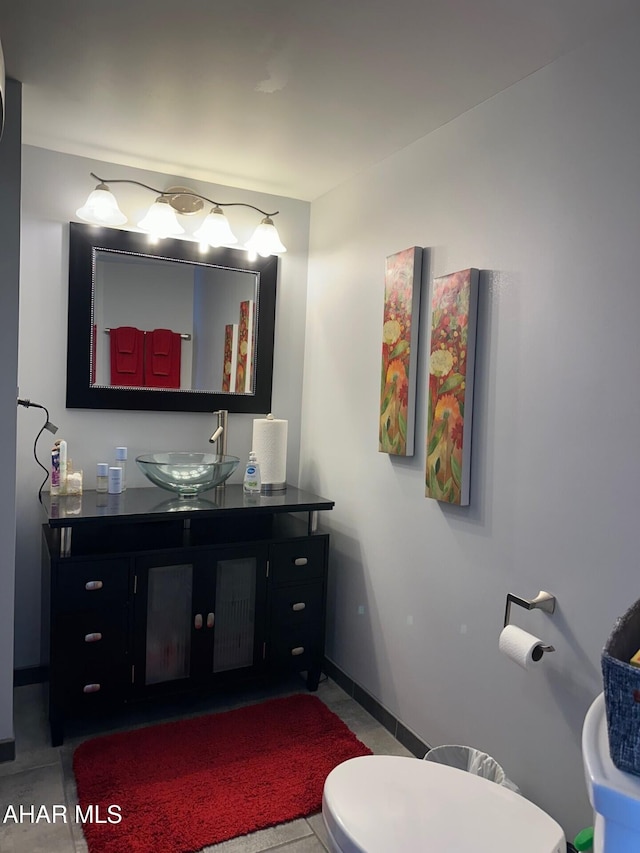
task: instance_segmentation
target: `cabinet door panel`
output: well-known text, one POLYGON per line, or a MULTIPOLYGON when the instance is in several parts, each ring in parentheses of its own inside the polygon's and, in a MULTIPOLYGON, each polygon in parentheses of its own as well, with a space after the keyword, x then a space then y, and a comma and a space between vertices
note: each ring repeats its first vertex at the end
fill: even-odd
POLYGON ((206 688, 219 673, 256 669, 263 664, 266 587, 266 547, 259 545, 206 548, 141 558, 136 563, 137 588, 134 613, 135 655, 135 694, 144 695, 171 693, 190 688, 206 688))
POLYGON ((254 666, 254 657, 257 563, 256 557, 249 556, 217 560, 216 571, 215 615, 214 632, 213 673, 254 666))
POLYGON ((191 563, 151 566, 148 571, 147 588, 145 678, 145 684, 150 685, 189 677, 191 652, 193 568, 191 563))

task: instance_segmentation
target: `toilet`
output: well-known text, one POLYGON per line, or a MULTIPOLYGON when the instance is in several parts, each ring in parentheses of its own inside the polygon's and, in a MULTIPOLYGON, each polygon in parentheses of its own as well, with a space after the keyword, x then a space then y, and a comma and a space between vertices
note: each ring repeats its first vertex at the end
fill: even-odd
POLYGON ((640 776, 620 770, 614 764, 610 756, 607 720, 604 694, 602 692, 593 702, 586 715, 582 735, 582 750, 586 782, 589 798, 594 811, 594 838, 593 853, 629 853, 640 849, 640 776))
POLYGON ((492 781, 456 768, 404 756, 371 755, 347 760, 329 773, 324 784, 322 813, 332 853, 389 853, 394 850, 412 853, 514 853, 566 853, 566 840, 562 828, 541 809, 515 792, 492 781))

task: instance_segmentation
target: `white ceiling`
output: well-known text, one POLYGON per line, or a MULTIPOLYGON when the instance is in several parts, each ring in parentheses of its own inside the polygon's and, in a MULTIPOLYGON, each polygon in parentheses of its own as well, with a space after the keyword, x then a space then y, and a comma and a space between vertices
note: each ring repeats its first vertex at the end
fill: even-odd
POLYGON ((151 170, 297 198, 311 200, 438 127, 624 19, 636 5, 634 0, 233 0, 108 0, 0 0, 0 33, 8 75, 23 82, 23 142, 32 145, 151 170))

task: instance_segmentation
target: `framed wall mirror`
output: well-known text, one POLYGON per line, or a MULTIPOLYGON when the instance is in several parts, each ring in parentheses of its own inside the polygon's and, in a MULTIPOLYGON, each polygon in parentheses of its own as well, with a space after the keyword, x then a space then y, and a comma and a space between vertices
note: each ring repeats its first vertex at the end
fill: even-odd
POLYGON ((273 354, 278 257, 250 259, 245 250, 220 248, 201 253, 197 242, 167 238, 152 244, 146 234, 71 222, 70 233, 66 407, 71 408, 201 412, 223 409, 239 413, 267 413, 271 408, 273 354))

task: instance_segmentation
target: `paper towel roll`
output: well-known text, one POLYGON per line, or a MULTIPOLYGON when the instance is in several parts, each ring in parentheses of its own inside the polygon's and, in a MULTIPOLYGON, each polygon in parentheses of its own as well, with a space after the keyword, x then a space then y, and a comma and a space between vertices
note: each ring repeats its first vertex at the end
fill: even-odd
POLYGON ((499 640, 499 650, 512 660, 525 669, 528 669, 531 664, 539 660, 542 656, 542 640, 514 625, 507 625, 501 632, 499 640))
POLYGON ((281 491, 286 489, 286 468, 288 421, 283 419, 276 419, 270 413, 266 418, 253 420, 253 439, 252 448, 256 455, 260 468, 262 488, 262 492, 281 491))

